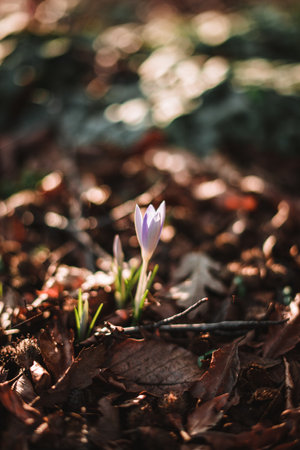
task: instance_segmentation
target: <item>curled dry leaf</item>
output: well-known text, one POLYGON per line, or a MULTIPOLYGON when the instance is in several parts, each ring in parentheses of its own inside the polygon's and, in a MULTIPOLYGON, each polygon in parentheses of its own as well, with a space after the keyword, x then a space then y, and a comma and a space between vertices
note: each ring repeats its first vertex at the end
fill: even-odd
POLYGON ((30 368, 30 372, 32 380, 33 381, 36 392, 38 393, 45 389, 49 388, 51 385, 51 377, 48 371, 43 367, 36 361, 35 360, 30 368))
POLYGON ((213 353, 209 369, 203 374, 199 381, 196 382, 192 389, 192 395, 197 398, 206 401, 213 399, 216 395, 220 395, 226 393, 231 393, 237 381, 240 368, 240 364, 238 352, 238 348, 241 341, 240 338, 232 343, 228 344, 214 352, 213 353))
POLYGON ((251 430, 237 434, 226 433, 222 432, 210 431, 201 434, 201 437, 205 439, 212 447, 214 449, 230 450, 233 449, 241 449, 250 450, 266 448, 274 448, 273 445, 278 443, 288 432, 288 427, 286 423, 279 424, 268 428, 259 423, 254 425, 251 430))
POLYGON ((64 289, 73 290, 79 288, 87 277, 92 274, 89 270, 72 266, 69 266, 61 264, 57 269, 53 277, 49 278, 46 284, 48 288, 57 285, 61 286, 63 290, 64 289))
POLYGON ((298 437, 299 432, 300 420, 300 407, 295 407, 297 408, 288 409, 284 410, 281 414, 282 419, 286 421, 289 425, 291 429, 291 433, 290 431, 291 436, 298 437))
POLYGON ((137 448, 145 450, 160 449, 168 449, 179 450, 179 446, 176 438, 174 434, 162 428, 155 426, 141 426, 131 431, 133 442, 134 448, 137 448))
POLYGON ((276 327, 275 333, 273 328, 271 328, 271 332, 267 338, 264 342, 263 349, 263 357, 271 358, 275 359, 293 349, 300 341, 300 335, 299 331, 300 323, 300 294, 298 294, 295 299, 295 301, 291 303, 291 311, 289 315, 290 319, 287 323, 276 327))
POLYGON ((45 363, 47 368, 53 376, 56 382, 61 377, 72 363, 74 358, 73 339, 73 335, 69 333, 66 327, 61 326, 60 322, 56 321, 52 331, 44 330, 41 332, 39 341, 40 345, 41 354, 45 363))
MULTIPOLYGON (((212 273, 212 271, 219 271, 221 265, 203 253, 190 252, 183 257, 179 266, 173 276, 173 281, 178 283, 171 287, 169 295, 177 302, 178 306, 186 308, 192 305, 198 299, 207 296, 206 287, 220 294, 226 294, 226 289, 222 282, 215 277, 212 273)), ((195 310, 189 314, 190 318, 194 318, 197 314, 199 310, 195 310)))
POLYGON ((113 441, 119 440, 121 435, 120 430, 119 415, 118 408, 112 405, 110 399, 106 397, 104 397, 98 401, 98 409, 100 416, 95 426, 89 430, 89 436, 92 442, 99 448, 104 447, 108 442, 113 441))
POLYGON ((121 379, 127 390, 133 392, 146 391, 155 395, 159 395, 170 392, 181 393, 189 389, 193 382, 199 379, 201 372, 197 365, 195 355, 188 351, 173 344, 162 341, 128 339, 120 343, 117 343, 111 350, 112 357, 109 363, 109 369, 121 379))
POLYGON ((13 384, 12 388, 17 392, 26 403, 30 403, 36 396, 36 394, 34 390, 31 382, 28 377, 24 374, 22 374, 13 384))
POLYGON ((2 366, 0 366, 0 383, 2 383, 6 381, 7 379, 8 371, 2 366))
POLYGON ((190 436, 194 437, 208 430, 217 424, 221 418, 222 418, 228 404, 229 393, 226 393, 219 396, 215 397, 207 402, 203 403, 194 410, 188 417, 187 430, 190 436))
POLYGON ((11 389, 10 385, 7 383, 0 383, 0 401, 4 407, 14 415, 14 416, 27 425, 32 425, 41 421, 41 416, 38 410, 32 407, 25 403, 17 392, 11 389))
POLYGON ((286 407, 288 410, 292 406, 287 404, 290 396, 290 403, 293 403, 293 406, 300 405, 300 384, 298 381, 300 378, 300 362, 296 360, 291 357, 284 358, 285 366, 286 373, 285 373, 286 395, 286 407))
POLYGON ((32 304, 36 307, 40 306, 41 303, 49 297, 57 298, 63 290, 68 290, 72 291, 81 287, 84 282, 88 277, 92 277, 94 275, 87 269, 81 268, 60 264, 56 269, 54 275, 47 279, 47 280, 40 291, 38 291, 39 296, 36 299, 32 304))
POLYGON ((44 391, 34 404, 46 406, 51 406, 62 403, 66 401, 71 391, 75 389, 78 390, 83 389, 90 385, 93 379, 98 373, 104 361, 105 355, 105 347, 102 343, 94 347, 90 347, 82 350, 58 381, 56 384, 51 387, 48 391, 44 391))

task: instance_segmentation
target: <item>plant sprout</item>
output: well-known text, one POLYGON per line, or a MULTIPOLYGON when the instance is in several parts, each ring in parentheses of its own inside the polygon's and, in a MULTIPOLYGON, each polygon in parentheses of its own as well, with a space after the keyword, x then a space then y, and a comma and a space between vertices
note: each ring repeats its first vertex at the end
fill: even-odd
POLYGON ((114 239, 113 246, 113 269, 115 276, 115 298, 119 308, 123 308, 125 305, 127 300, 132 296, 131 292, 136 284, 139 277, 140 268, 134 267, 128 268, 125 264, 124 259, 124 255, 119 235, 116 235, 114 239))
POLYGON ((116 235, 114 239, 113 246, 113 253, 114 257, 113 264, 113 269, 115 273, 115 297, 119 307, 123 307, 126 301, 125 281, 123 275, 124 255, 119 235, 116 235))
POLYGON ((152 204, 150 204, 147 209, 144 218, 138 205, 136 205, 135 212, 135 226, 137 238, 141 249, 142 262, 140 274, 134 302, 134 317, 136 321, 138 321, 150 286, 158 267, 157 265, 152 273, 147 274, 148 265, 160 238, 161 233, 165 218, 165 202, 164 200, 156 211, 152 204))
POLYGON ((79 288, 78 298, 78 302, 77 309, 75 306, 74 311, 76 324, 77 338, 79 342, 89 337, 90 334, 100 313, 103 306, 103 303, 100 304, 89 326, 89 303, 87 299, 85 300, 82 299, 82 292, 79 288))

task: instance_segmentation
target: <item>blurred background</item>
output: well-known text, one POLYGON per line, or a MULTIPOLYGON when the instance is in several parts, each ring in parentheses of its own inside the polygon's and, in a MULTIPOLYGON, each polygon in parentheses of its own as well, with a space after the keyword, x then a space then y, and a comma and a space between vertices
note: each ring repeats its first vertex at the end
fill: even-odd
MULTIPOLYGON (((298 1, 248 1, 220 0, 210 1, 148 0, 2 0, 0 4, 0 173, 0 198, 5 198, 20 188, 32 187, 41 176, 50 171, 53 146, 78 150, 96 145, 128 153, 144 147, 149 142, 163 141, 189 150, 204 157, 215 151, 224 152, 245 166, 256 158, 269 167, 277 167, 281 157, 298 159, 300 140, 300 103, 298 94, 300 89, 300 6, 298 1), (34 162, 39 154, 39 163, 34 162)), ((291 183, 290 173, 282 174, 287 185, 291 183)))
MULTIPOLYGON (((299 292, 300 142, 300 6, 299 1, 173 0, 0 0, 0 279, 6 287, 11 285, 20 305, 25 292, 30 303, 35 297, 36 290, 49 288, 48 282, 57 270, 56 286, 69 288, 65 280, 73 279, 72 288, 77 288, 88 275, 71 267, 110 272, 113 237, 119 233, 127 260, 139 256, 139 247, 134 232, 133 213, 136 203, 145 208, 150 202, 156 207, 165 199, 167 207, 167 219, 155 257, 161 266, 156 291, 168 282, 182 255, 198 251, 227 266, 226 283, 230 284, 232 275, 238 295, 242 296, 247 287, 250 299, 255 289, 265 290, 262 311, 272 298, 290 302, 292 292, 299 292)), ((212 286, 210 291, 220 291, 204 266, 204 275, 196 273, 195 279, 212 286)), ((109 282, 105 276, 95 284, 110 290, 109 282)), ((106 313, 113 310, 115 302, 108 300, 106 313)), ((205 264, 215 267, 212 261, 205 258, 205 264)))

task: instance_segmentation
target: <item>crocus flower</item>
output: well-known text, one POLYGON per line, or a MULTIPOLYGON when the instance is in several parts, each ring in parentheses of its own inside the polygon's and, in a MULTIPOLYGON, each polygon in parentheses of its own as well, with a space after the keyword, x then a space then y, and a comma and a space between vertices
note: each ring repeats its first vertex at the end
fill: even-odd
POLYGON ((138 205, 136 205, 135 214, 135 227, 138 240, 139 244, 141 248, 142 255, 142 259, 149 261, 158 243, 161 233, 163 225, 165 218, 165 202, 164 200, 156 211, 152 204, 149 205, 143 219, 141 211, 138 205))
POLYGON ((138 320, 142 309, 144 300, 147 293, 147 286, 148 280, 147 269, 149 261, 158 243, 165 218, 165 201, 163 201, 157 210, 150 203, 143 218, 142 214, 138 205, 136 205, 135 214, 135 227, 138 241, 141 248, 142 262, 141 270, 135 298, 134 313, 135 320, 138 320))

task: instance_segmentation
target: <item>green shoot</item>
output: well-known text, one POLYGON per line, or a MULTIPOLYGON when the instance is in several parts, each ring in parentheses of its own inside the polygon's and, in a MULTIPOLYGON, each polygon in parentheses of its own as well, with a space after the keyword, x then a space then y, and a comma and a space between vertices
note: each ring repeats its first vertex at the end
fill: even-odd
POLYGON ((120 239, 118 235, 116 235, 114 240, 113 247, 113 253, 114 255, 112 268, 115 278, 114 282, 115 292, 115 299, 117 304, 119 308, 124 308, 128 300, 128 299, 132 297, 132 291, 134 287, 138 281, 140 272, 140 268, 133 267, 129 270, 126 270, 127 264, 124 260, 124 255, 120 239), (129 275, 125 276, 126 272, 129 272, 129 275))
POLYGON ((76 327, 77 336, 77 340, 80 342, 85 339, 89 337, 103 306, 103 303, 100 304, 89 326, 89 305, 88 300, 82 300, 82 292, 79 288, 78 296, 78 300, 77 309, 75 306, 74 310, 76 327))

